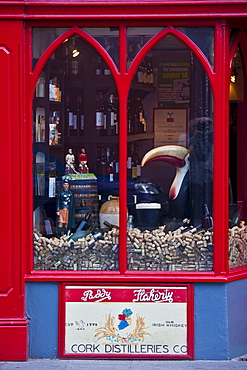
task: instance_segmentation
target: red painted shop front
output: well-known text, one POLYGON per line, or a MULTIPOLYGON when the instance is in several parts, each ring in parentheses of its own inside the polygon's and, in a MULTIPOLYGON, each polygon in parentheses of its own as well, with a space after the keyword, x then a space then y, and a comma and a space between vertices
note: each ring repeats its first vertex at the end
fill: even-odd
MULTIPOLYGON (((205 357, 197 344, 206 330, 206 320, 199 331, 199 301, 203 305, 203 287, 213 295, 214 289, 226 289, 231 300, 234 291, 246 298, 247 259, 246 150, 246 81, 247 45, 246 26, 247 6, 245 1, 230 2, 220 1, 174 1, 138 2, 138 7, 132 2, 69 2, 21 1, 1 3, 0 28, 2 136, 2 212, 0 292, 0 360, 25 360, 29 357, 53 357, 196 358, 205 357), (34 347, 43 347, 31 334, 38 322, 32 301, 41 299, 35 289, 42 286, 45 290, 57 285, 58 311, 55 321, 59 331, 50 333, 60 339, 58 352, 35 352, 34 347), (147 338, 160 331, 163 325, 184 336, 184 343, 172 339, 166 344, 147 338), (99 309, 109 318, 103 324, 91 315, 99 309), (94 338, 94 344, 74 343, 87 330, 87 340, 94 338), (90 319, 78 318, 76 307, 82 307, 90 319), (151 304, 159 319, 146 315, 151 304), (109 302, 113 305, 111 314, 107 311, 109 302), (100 351, 100 337, 105 340, 100 351), (120 301, 124 309, 116 310, 120 301), (118 324, 115 328, 113 311, 118 324), (172 311, 178 314, 173 320, 172 311), (162 321, 167 314, 170 320, 162 321), (131 333, 133 321, 136 325, 131 333)), ((247 343, 236 346, 229 338, 225 358, 242 354, 247 343)), ((226 301, 224 307, 231 325, 234 308, 226 301)), ((244 300, 237 313, 241 318, 244 314, 244 300)), ((50 301, 51 310, 57 303, 50 301)))

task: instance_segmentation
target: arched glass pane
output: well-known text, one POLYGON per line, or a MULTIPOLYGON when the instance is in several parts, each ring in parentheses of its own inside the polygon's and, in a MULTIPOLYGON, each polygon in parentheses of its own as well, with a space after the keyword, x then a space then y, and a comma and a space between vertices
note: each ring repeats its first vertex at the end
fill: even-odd
POLYGON ((70 28, 41 28, 37 27, 32 29, 33 42, 32 46, 33 66, 34 67, 38 60, 51 43, 59 36, 63 33, 69 29, 70 28))
POLYGON ((229 146, 230 150, 229 155, 229 188, 230 192, 229 203, 229 268, 235 268, 247 265, 247 245, 246 241, 247 225, 247 193, 246 188, 247 184, 246 171, 246 100, 246 72, 243 63, 243 56, 240 47, 236 51, 233 63, 230 84, 230 94, 229 109, 230 113, 229 122, 229 146))
POLYGON ((214 28, 212 27, 175 27, 189 37, 202 51, 207 58, 212 67, 214 67, 214 28))
POLYGON ((206 73, 199 61, 183 43, 170 34, 151 49, 150 55, 154 73, 152 85, 148 86, 142 83, 133 81, 129 94, 128 127, 128 223, 127 238, 129 270, 156 271, 211 271, 213 266, 213 220, 212 216, 213 204, 212 194, 213 176, 213 101, 211 88, 206 73))
MULTIPOLYGON (((82 30, 86 32, 96 39, 104 48, 106 50, 113 60, 117 67, 119 66, 119 29, 116 27, 104 27, 100 28, 92 27, 88 27, 86 28, 82 28, 82 30)), ((104 73, 104 69, 103 62, 102 60, 98 60, 98 65, 99 73, 104 73)))
MULTIPOLYGON (((131 63, 135 57, 136 55, 140 50, 153 36, 161 31, 162 31, 163 27, 128 27, 127 30, 127 69, 129 68, 131 63)), ((144 59, 142 63, 142 67, 147 67, 148 61, 148 57, 144 59)), ((137 78, 138 80, 138 75, 137 78)))
POLYGON ((99 55, 91 45, 76 35, 63 43, 46 63, 39 77, 33 101, 33 125, 34 139, 33 143, 34 161, 34 169, 33 173, 35 190, 34 195, 34 269, 39 270, 118 270, 118 150, 118 97, 114 81, 110 73, 99 74, 97 70, 99 55), (111 207, 115 207, 114 219, 112 216, 111 207), (114 224, 114 231, 110 224, 114 224))

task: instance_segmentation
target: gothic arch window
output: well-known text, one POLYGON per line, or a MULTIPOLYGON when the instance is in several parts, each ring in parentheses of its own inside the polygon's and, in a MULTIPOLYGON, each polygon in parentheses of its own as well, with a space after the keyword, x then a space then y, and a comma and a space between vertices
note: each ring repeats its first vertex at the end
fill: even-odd
MULTIPOLYGON (((213 91, 211 85, 214 79, 213 62, 213 34, 210 29, 206 46, 195 40, 194 30, 170 27, 126 27, 122 25, 115 28, 100 27, 33 29, 33 85, 36 85, 33 101, 33 153, 42 152, 45 159, 44 167, 45 189, 42 197, 34 191, 34 240, 51 238, 52 247, 34 245, 34 270, 115 271, 126 274, 126 269, 132 271, 213 271, 213 202, 212 191, 214 119, 213 91), (177 241, 176 233, 178 229, 188 231, 185 235, 196 243, 198 234, 203 241, 204 253, 199 245, 194 254, 189 253, 189 248, 177 241), (150 246, 149 241, 158 230, 172 237, 171 245, 163 240, 160 245, 150 246), (66 218, 62 216, 61 208, 68 208, 66 218), (65 202, 69 207, 62 203, 61 197, 66 197, 65 202), (49 223, 49 229, 42 226, 49 223)), ((37 176, 34 170, 34 185, 37 176)))

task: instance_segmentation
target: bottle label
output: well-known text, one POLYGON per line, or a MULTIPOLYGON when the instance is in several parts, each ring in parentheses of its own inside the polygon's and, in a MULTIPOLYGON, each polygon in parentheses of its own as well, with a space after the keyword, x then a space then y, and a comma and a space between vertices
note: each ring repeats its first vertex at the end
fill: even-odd
POLYGON ((139 177, 141 176, 141 165, 137 165, 136 169, 137 168, 136 172, 138 178, 139 177))
POLYGON ((84 130, 84 115, 81 115, 81 120, 80 124, 81 130, 84 130))
POLYGON ((110 115, 110 123, 111 127, 114 127, 115 125, 115 116, 114 112, 111 112, 110 115))
POLYGON ((96 129, 101 129, 103 126, 103 119, 104 117, 103 112, 96 112, 96 129))
POLYGON ((142 71, 138 71, 137 75, 138 83, 143 83, 143 75, 142 71))
POLYGON ((49 198, 51 198, 55 197, 56 179, 55 177, 49 177, 49 198))
POLYGON ((136 178, 137 176, 137 167, 135 166, 136 167, 132 167, 132 178, 136 178))
POLYGON ((71 127, 72 129, 74 125, 73 118, 73 112, 69 112, 69 118, 68 116, 69 122, 70 129, 71 127))
POLYGON ((131 169, 131 163, 132 159, 133 158, 129 157, 127 159, 127 168, 130 169, 131 169))
POLYGON ((73 129, 77 129, 77 115, 74 114, 73 117, 73 129))
POLYGON ((105 70, 104 68, 104 75, 111 75, 111 73, 110 69, 106 68, 105 70))
POLYGON ((55 101, 55 84, 54 86, 51 82, 49 85, 49 100, 51 101, 55 101))

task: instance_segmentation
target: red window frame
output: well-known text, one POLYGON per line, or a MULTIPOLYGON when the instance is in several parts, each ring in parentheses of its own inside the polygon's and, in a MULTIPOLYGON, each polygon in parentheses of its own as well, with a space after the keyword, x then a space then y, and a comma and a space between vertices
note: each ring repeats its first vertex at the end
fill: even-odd
POLYGON ((27 92, 26 106, 27 118, 25 127, 22 131, 23 139, 23 158, 29 158, 22 169, 26 176, 22 194, 24 202, 28 207, 23 213, 23 219, 25 230, 22 236, 24 243, 28 249, 25 281, 89 281, 162 282, 168 281, 172 282, 221 281, 230 281, 240 278, 247 277, 247 267, 242 267, 229 271, 228 264, 228 143, 228 127, 230 68, 235 42, 230 52, 230 24, 226 25, 225 21, 208 21, 204 20, 185 22, 158 21, 158 18, 155 22, 146 20, 141 22, 108 20, 107 22, 101 21, 69 22, 27 22, 25 35, 26 41, 26 53, 28 57, 25 64, 27 80, 25 85, 27 92), (106 60, 109 65, 118 90, 120 104, 119 109, 121 118, 120 137, 121 135, 120 148, 121 155, 120 162, 121 171, 120 178, 120 232, 119 255, 120 267, 119 271, 98 271, 74 272, 60 271, 56 272, 46 271, 33 271, 32 232, 32 142, 31 138, 32 126, 32 104, 33 94, 38 76, 44 64, 64 39, 64 35, 57 38, 48 48, 41 57, 33 71, 31 70, 32 60, 31 46, 32 42, 31 31, 32 27, 55 27, 73 27, 65 33, 68 37, 76 33, 91 43, 102 57, 106 60), (186 44, 197 57, 203 66, 209 78, 214 98, 214 210, 214 272, 181 272, 127 271, 125 264, 127 255, 126 246, 126 219, 125 215, 126 203, 126 162, 127 154, 126 105, 129 87, 139 62, 155 42, 169 34, 173 34, 186 44), (120 59, 119 70, 116 69, 110 58, 101 45, 77 27, 109 26, 119 27, 120 59), (126 27, 143 27, 161 26, 165 29, 152 38, 141 50, 135 58, 129 70, 126 71, 125 57, 126 53, 126 27), (211 67, 207 59, 196 45, 184 35, 172 26, 214 26, 214 46, 215 50, 214 68, 211 67))

